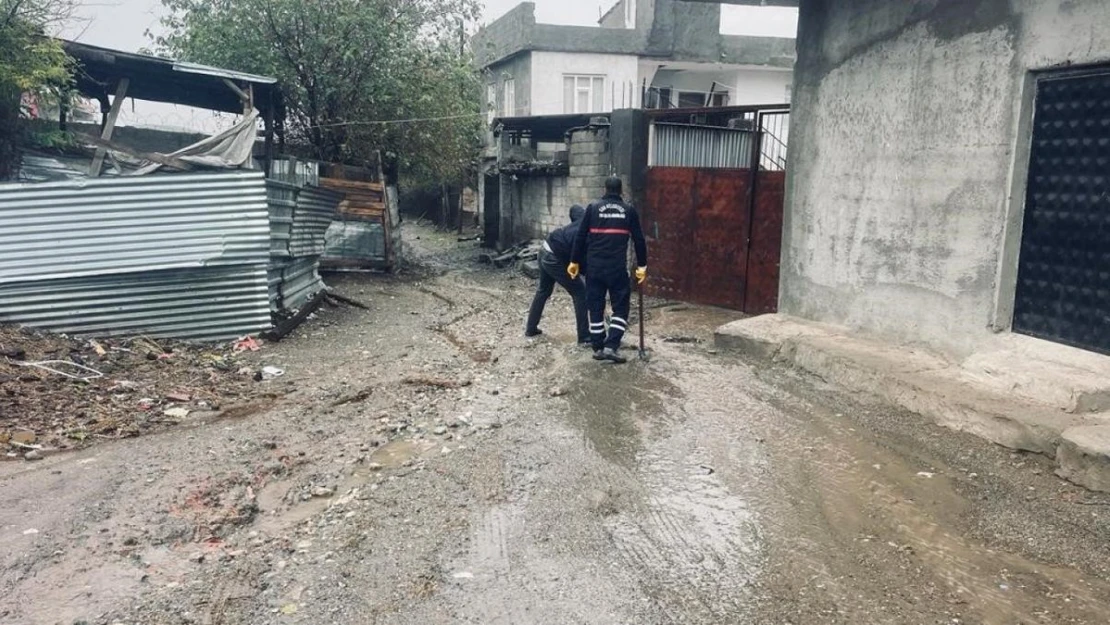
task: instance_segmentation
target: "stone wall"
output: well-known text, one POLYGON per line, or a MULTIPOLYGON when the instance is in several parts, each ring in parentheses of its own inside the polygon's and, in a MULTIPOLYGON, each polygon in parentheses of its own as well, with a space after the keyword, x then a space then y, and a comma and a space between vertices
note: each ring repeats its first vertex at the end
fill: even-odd
POLYGON ((573 203, 577 203, 584 206, 600 197, 603 193, 605 180, 611 171, 609 143, 609 131, 605 129, 588 129, 574 132, 571 137, 569 158, 570 170, 568 185, 568 199, 573 203))
POLYGON ((550 232, 569 223, 569 208, 572 204, 568 194, 568 177, 564 176, 541 177, 527 178, 520 181, 523 214, 521 238, 543 238, 550 232))
POLYGON ((525 240, 544 237, 553 230, 569 223, 569 208, 575 204, 586 205, 603 195, 605 179, 611 172, 609 134, 606 128, 575 131, 572 135, 569 147, 569 175, 500 175, 499 247, 503 249, 525 240))

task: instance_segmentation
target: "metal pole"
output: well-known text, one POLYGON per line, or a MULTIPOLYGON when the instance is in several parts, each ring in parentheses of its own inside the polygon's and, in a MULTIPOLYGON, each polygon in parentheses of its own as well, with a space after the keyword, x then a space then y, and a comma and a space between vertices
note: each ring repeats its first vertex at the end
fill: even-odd
POLYGON ((757 112, 752 133, 751 156, 747 214, 747 237, 744 256, 745 260, 744 283, 744 291, 742 295, 742 310, 748 313, 748 288, 751 281, 750 272, 754 224, 757 201, 758 171, 762 154, 762 138, 763 112, 757 112))

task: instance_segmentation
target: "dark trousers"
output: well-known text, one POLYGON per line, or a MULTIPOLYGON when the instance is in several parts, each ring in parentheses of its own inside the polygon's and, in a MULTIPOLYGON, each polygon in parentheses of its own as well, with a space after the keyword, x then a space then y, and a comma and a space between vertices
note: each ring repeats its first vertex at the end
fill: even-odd
POLYGON ((539 258, 540 274, 536 292, 528 314, 526 330, 531 331, 537 330, 547 302, 553 292, 555 284, 561 285, 572 298, 575 311, 578 342, 584 342, 590 339, 587 322, 585 295, 585 285, 582 278, 571 279, 566 272, 566 265, 558 260, 555 255, 543 250, 539 258))
POLYGON ((589 315, 589 322, 591 342, 595 349, 607 347, 617 350, 628 327, 628 318, 630 310, 631 288, 630 278, 626 270, 622 268, 616 271, 592 273, 587 277, 586 298, 589 315), (611 303, 612 309, 607 335, 604 319, 607 295, 611 303))

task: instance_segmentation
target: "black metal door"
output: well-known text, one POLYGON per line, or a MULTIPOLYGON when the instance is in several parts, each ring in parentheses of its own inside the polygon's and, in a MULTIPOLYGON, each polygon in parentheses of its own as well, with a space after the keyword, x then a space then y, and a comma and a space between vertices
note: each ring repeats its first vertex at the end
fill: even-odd
POLYGON ((1038 81, 1013 327, 1015 331, 1103 353, 1110 353, 1110 68, 1102 73, 1046 77, 1038 81))

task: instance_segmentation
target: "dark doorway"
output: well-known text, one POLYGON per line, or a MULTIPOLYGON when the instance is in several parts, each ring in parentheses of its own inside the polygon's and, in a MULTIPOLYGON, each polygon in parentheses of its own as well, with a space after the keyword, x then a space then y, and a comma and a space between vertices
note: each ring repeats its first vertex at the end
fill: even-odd
POLYGON ((496 248, 498 244, 500 233, 500 181, 498 175, 485 175, 484 180, 483 205, 483 247, 496 248))
POLYGON ((1110 68, 1095 72, 1049 75, 1038 79, 1013 326, 1014 331, 1110 355, 1110 68))

